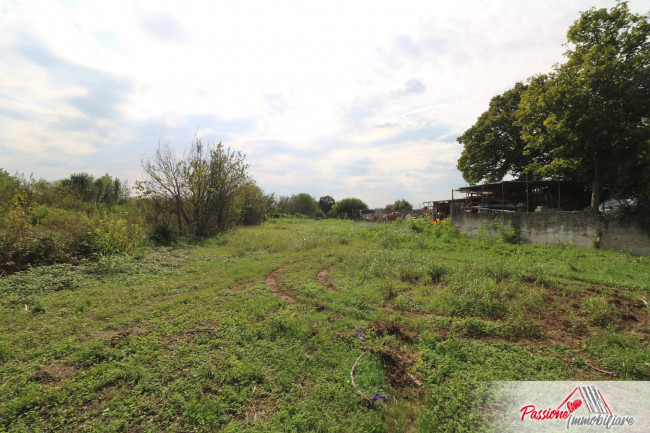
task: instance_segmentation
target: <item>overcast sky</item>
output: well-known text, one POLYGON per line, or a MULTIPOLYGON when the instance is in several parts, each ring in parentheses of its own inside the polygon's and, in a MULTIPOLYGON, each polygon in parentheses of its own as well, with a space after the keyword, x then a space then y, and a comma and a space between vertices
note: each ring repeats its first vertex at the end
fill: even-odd
MULTIPOLYGON (((197 132, 204 140, 218 142, 246 153, 252 175, 265 192, 283 195, 306 192, 314 196, 359 197, 371 206, 381 206, 404 197, 413 204, 450 197, 451 189, 465 185, 455 165, 462 148, 455 140, 486 110, 491 97, 563 60, 566 31, 581 12, 593 6, 611 8, 615 1, 550 0, 538 1, 356 1, 142 1, 0 1, 0 168, 54 180, 83 170, 99 177, 107 172, 131 183, 142 178, 140 155, 153 152, 161 139, 181 153, 197 132)), ((634 13, 647 13, 650 0, 633 0, 628 3, 634 13)))

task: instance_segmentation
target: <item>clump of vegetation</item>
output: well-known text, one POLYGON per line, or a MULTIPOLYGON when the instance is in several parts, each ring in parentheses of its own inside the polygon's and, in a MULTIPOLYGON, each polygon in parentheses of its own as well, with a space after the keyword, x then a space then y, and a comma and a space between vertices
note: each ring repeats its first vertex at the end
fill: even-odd
MULTIPOLYGON (((148 179, 138 183, 139 197, 130 197, 127 184, 107 174, 98 179, 87 173, 75 173, 68 178, 52 182, 19 176, 12 176, 0 168, 0 274, 17 272, 31 267, 59 263, 77 263, 122 254, 134 256, 148 245, 148 238, 158 245, 173 245, 180 237, 191 238, 202 237, 226 230, 237 224, 251 225, 260 224, 266 215, 272 197, 267 197, 248 175, 244 155, 226 148, 222 145, 204 144, 199 137, 188 148, 182 160, 178 158, 167 144, 160 144, 152 160, 144 158, 142 164, 148 179)), ((305 194, 313 211, 321 212, 313 198, 305 194)))
POLYGON ((68 179, 52 182, 31 179, 27 180, 19 176, 11 176, 0 170, 0 184, 3 188, 2 195, 8 200, 0 205, 0 272, 11 273, 26 269, 31 266, 49 265, 57 263, 77 263, 103 255, 124 254, 133 254, 145 245, 144 222, 136 208, 131 208, 123 182, 106 175, 97 179, 86 173, 73 174, 68 179), (137 210, 130 214, 131 209, 137 210))
POLYGON ((251 184, 247 171, 249 165, 245 163, 245 155, 240 152, 232 151, 221 144, 204 144, 198 136, 185 151, 183 159, 179 159, 167 143, 160 143, 152 159, 143 156, 142 165, 147 179, 138 183, 138 189, 143 196, 153 201, 156 207, 175 217, 179 233, 185 233, 191 236, 204 236, 228 229, 238 222, 241 210, 236 206, 241 192, 251 184))
POLYGON ((585 308, 590 317, 591 323, 603 327, 607 326, 616 322, 617 318, 617 314, 616 310, 607 300, 607 299, 601 296, 588 297, 584 302, 585 308))
POLYGON ((621 379, 646 380, 650 379, 650 344, 647 339, 639 335, 622 334, 610 329, 607 329, 589 339, 586 344, 587 351, 599 361, 608 370, 618 374, 621 379))
POLYGON ((171 246, 177 241, 178 237, 178 233, 172 224, 168 221, 161 221, 154 226, 154 230, 151 238, 156 244, 160 245, 171 246))

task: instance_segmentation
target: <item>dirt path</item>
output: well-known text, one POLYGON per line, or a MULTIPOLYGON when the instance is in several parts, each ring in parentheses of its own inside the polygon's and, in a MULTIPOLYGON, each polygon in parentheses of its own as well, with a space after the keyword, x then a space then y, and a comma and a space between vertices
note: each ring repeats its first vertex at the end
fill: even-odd
POLYGON ((265 283, 272 293, 273 293, 291 304, 297 303, 297 300, 293 297, 285 293, 281 290, 282 286, 282 282, 278 274, 287 266, 283 266, 269 273, 265 279, 265 283))

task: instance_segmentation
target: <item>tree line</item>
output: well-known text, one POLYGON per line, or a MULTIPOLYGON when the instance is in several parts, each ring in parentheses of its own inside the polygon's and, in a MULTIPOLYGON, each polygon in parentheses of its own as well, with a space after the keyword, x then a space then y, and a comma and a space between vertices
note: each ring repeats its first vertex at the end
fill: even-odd
POLYGON ((591 208, 597 211, 603 196, 625 199, 635 199, 637 213, 648 216, 650 210, 650 14, 632 14, 625 2, 620 1, 610 9, 591 9, 583 13, 568 30, 564 63, 555 65, 550 73, 536 75, 491 99, 488 110, 479 117, 476 123, 457 139, 464 147, 457 165, 465 180, 471 184, 499 181, 506 176, 564 180, 582 183, 591 193, 591 208))
MULTIPOLYGON (((308 193, 279 196, 265 193, 250 175, 244 154, 230 149, 219 143, 206 143, 197 136, 180 156, 166 143, 159 143, 151 156, 144 155, 140 161, 145 179, 137 182, 132 196, 128 184, 107 174, 97 177, 85 172, 71 174, 68 178, 52 181, 10 174, 0 168, 0 275, 24 269, 30 266, 60 263, 78 263, 89 259, 97 260, 117 254, 134 254, 150 242, 169 246, 181 237, 189 239, 204 237, 228 230, 238 224, 247 225, 259 224, 266 218, 293 216, 312 218, 358 218, 361 210, 368 209, 367 204, 357 198, 347 198, 337 201, 331 196, 322 196, 318 201, 308 193)), ((400 209, 412 207, 404 200, 399 200, 393 205, 400 209)))

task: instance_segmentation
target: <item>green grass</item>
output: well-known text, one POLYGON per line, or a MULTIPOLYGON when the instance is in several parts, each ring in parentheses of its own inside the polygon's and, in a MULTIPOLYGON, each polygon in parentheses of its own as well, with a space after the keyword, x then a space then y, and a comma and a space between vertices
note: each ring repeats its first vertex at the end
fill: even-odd
POLYGON ((504 240, 468 239, 449 225, 432 226, 408 222, 373 224, 329 220, 315 221, 289 219, 238 230, 192 245, 153 248, 136 257, 112 256, 81 266, 57 265, 32 269, 0 280, 0 431, 100 431, 353 432, 472 431, 489 430, 485 410, 486 380, 648 380, 650 375, 648 307, 650 259, 600 250, 510 244, 504 240), (388 397, 374 404, 363 400, 350 381, 351 365, 364 353, 353 374, 360 391, 370 396, 379 393, 388 397), (266 285, 273 271, 278 287, 266 285))

